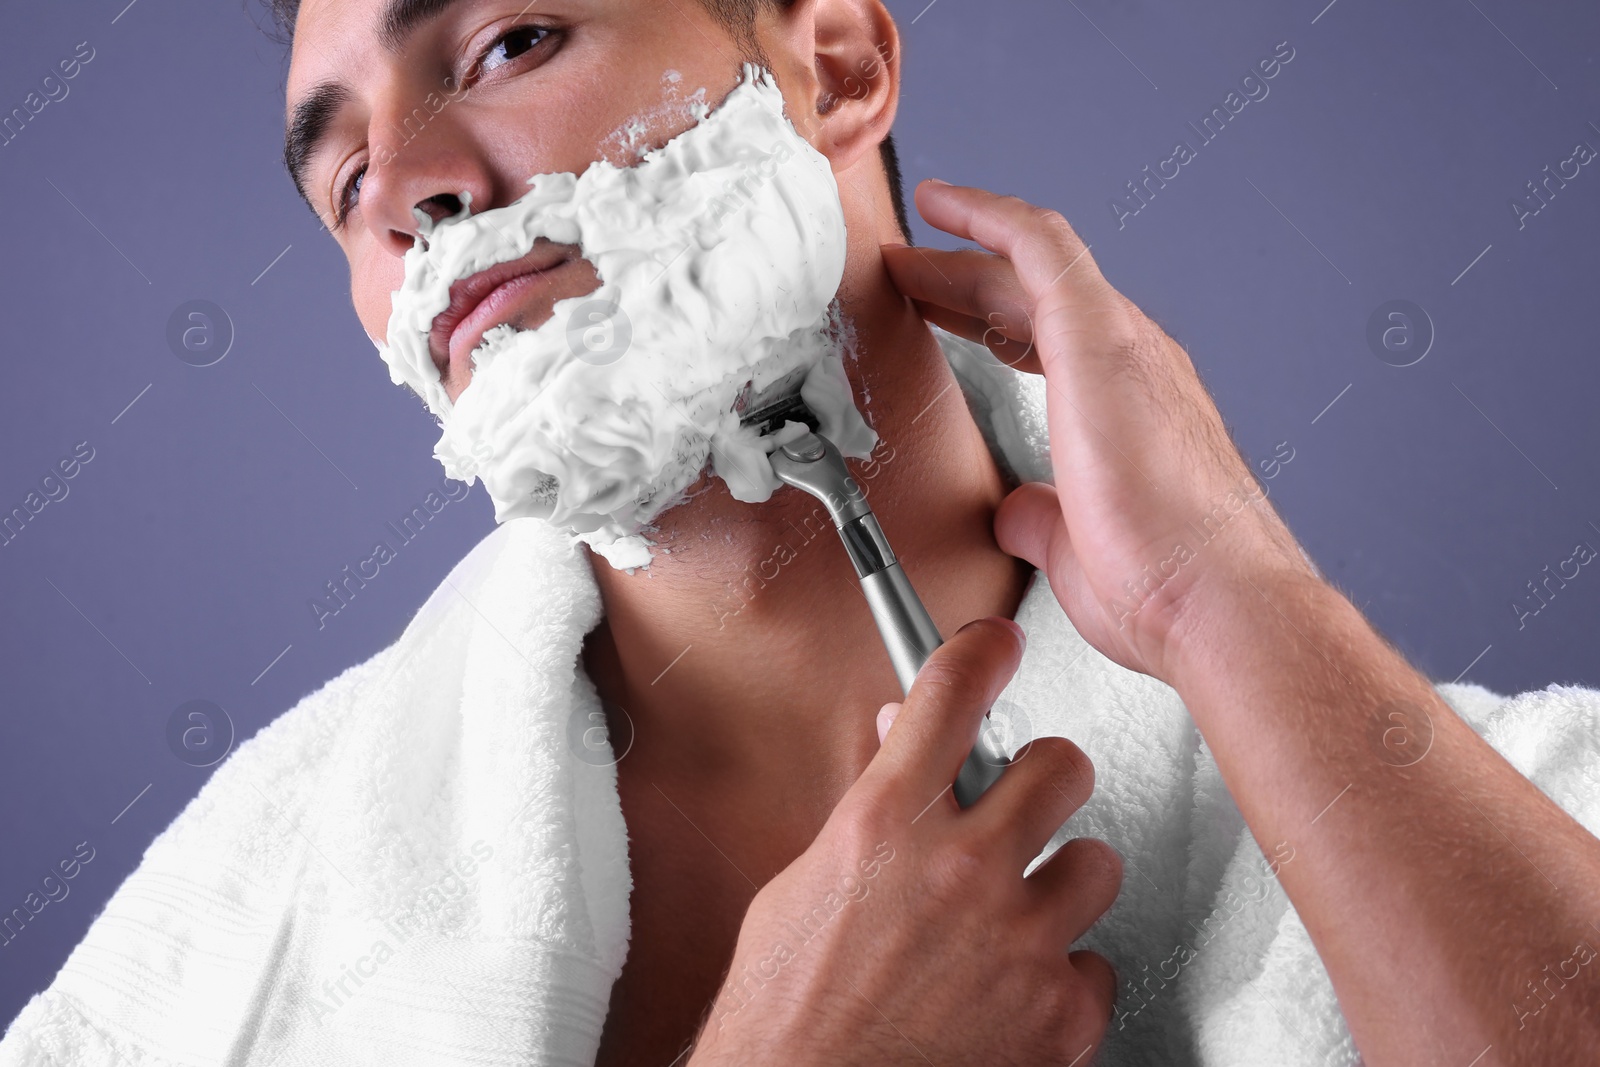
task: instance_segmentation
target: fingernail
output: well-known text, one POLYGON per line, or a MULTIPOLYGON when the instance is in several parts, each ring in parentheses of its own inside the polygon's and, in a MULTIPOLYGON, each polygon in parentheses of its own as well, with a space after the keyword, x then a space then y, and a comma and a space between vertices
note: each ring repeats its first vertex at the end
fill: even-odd
POLYGON ((889 702, 882 707, 877 717, 877 730, 881 743, 891 728, 902 706, 899 702, 889 702))
POLYGON ((924 180, 933 184, 947 186, 952 184, 948 182, 938 178, 931 177, 924 180))

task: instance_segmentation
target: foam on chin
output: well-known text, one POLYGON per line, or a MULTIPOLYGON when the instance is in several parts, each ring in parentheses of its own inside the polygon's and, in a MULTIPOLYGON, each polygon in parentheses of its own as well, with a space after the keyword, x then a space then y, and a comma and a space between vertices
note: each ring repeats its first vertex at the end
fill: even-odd
POLYGON ((460 214, 435 224, 419 211, 422 239, 406 254, 404 286, 393 294, 387 345, 377 345, 395 381, 415 388, 442 423, 436 454, 448 475, 471 482, 481 475, 501 521, 530 515, 567 528, 619 569, 649 566, 650 544, 641 534, 659 513, 680 502, 709 459, 735 499, 760 503, 780 487, 767 454, 800 425, 764 439, 740 425, 733 407, 749 382, 758 390, 798 368, 806 371, 802 396, 842 454, 865 459, 878 440, 855 405, 830 307, 842 278, 846 246, 843 213, 831 167, 784 118, 782 96, 768 73, 748 64, 740 83, 715 110, 695 107, 696 124, 630 168, 597 161, 582 173, 539 174, 522 197, 506 207, 471 215, 468 196, 460 214), (533 331, 502 325, 488 331, 475 351, 472 381, 452 405, 427 348, 433 319, 448 306, 452 282, 527 253, 539 237, 579 246, 602 280, 594 293, 557 302, 551 319, 533 331))

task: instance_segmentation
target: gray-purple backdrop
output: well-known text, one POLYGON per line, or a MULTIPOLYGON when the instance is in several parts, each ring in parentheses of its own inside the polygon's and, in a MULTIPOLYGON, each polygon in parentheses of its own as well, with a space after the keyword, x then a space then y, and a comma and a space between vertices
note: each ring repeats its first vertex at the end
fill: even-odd
MULTIPOLYGON (((1319 564, 1427 674, 1513 691, 1559 682, 1600 685, 1600 566, 1578 563, 1600 545, 1595 315, 1600 233, 1600 6, 1575 1, 1527 7, 1503 0, 1168 3, 1122 0, 893 0, 904 38, 905 86, 897 130, 907 175, 982 185, 1062 210, 1086 239, 1110 280, 1186 345, 1272 495, 1319 564)), ((427 497, 443 476, 430 455, 436 432, 417 401, 392 384, 349 308, 345 264, 280 170, 283 56, 237 2, 95 0, 13 6, 0 42, 0 116, 23 112, 0 135, 6 218, 3 296, 13 403, 0 456, 0 514, 25 508, 0 545, 4 683, 0 738, 0 916, 19 906, 82 841, 94 857, 19 933, 0 936, 0 1025, 51 978, 109 894, 210 773, 194 751, 252 734, 321 682, 390 642, 451 564, 493 526, 482 488, 440 510, 358 594, 320 625, 307 603, 427 497)))

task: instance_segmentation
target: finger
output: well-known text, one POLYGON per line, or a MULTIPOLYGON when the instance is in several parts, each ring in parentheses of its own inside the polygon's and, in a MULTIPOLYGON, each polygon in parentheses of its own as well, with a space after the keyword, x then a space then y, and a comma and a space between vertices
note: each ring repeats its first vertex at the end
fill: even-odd
POLYGON ((1068 954, 1068 961, 1084 980, 1099 1011, 1097 1018, 1110 1019, 1114 1010, 1118 980, 1115 968, 1104 956, 1090 950, 1077 950, 1068 954))
POLYGON ((976 740, 981 719, 1013 675, 1019 663, 1024 642, 1014 623, 993 616, 968 623, 935 651, 919 671, 884 742, 866 773, 885 776, 892 784, 890 802, 910 817, 919 817, 942 792, 948 791, 976 740))
POLYGON ((994 531, 997 543, 1008 554, 1024 559, 1047 573, 1065 573, 1062 569, 1071 562, 1073 550, 1058 493, 1054 486, 1045 482, 1026 482, 1008 494, 997 510, 994 519, 994 531))
POLYGON ((1114 903, 1122 883, 1123 865, 1119 854, 1105 842, 1091 838, 1074 838, 1063 845, 1025 879, 1051 937, 1064 949, 1084 935, 1114 903))
POLYGON ((986 328, 994 327, 997 334, 1025 342, 1032 340, 1031 301, 1017 278, 1014 267, 1004 258, 974 249, 950 251, 887 244, 881 248, 884 264, 899 291, 916 302, 940 307, 983 321, 986 328))
POLYGON ((1091 796, 1094 782, 1094 768, 1087 754, 1067 738, 1048 736, 1034 739, 1018 753, 999 780, 972 806, 973 832, 986 840, 1001 842, 1010 850, 1014 870, 1020 875, 1045 847, 1068 818, 1091 796))
POLYGON ((918 212, 929 224, 958 237, 972 241, 1010 261, 1032 306, 1062 283, 1086 297, 1101 298, 1108 285, 1083 240, 1061 215, 1014 197, 1001 196, 982 189, 925 181, 914 191, 918 212))
MULTIPOLYGON (((1129 610, 1118 600, 1103 602, 1097 598, 1077 559, 1076 548, 1062 511, 1058 489, 1046 482, 1027 482, 1008 494, 997 510, 994 521, 995 538, 1003 551, 1028 561, 1046 576, 1056 597, 1072 619, 1079 620, 1102 618, 1120 630, 1126 625, 1129 610)), ((1118 662, 1125 666, 1131 665, 1119 657, 1118 662)), ((1059 464, 1060 460, 1053 454, 1052 461, 1059 464)))
POLYGON ((987 347, 999 363, 1018 371, 1041 375, 1044 371, 1036 348, 1032 341, 1013 340, 1006 337, 998 327, 973 317, 920 301, 912 302, 925 320, 951 333, 987 347))
POLYGON ((900 702, 887 702, 881 708, 876 719, 876 724, 880 746, 885 739, 891 727, 901 708, 900 702))

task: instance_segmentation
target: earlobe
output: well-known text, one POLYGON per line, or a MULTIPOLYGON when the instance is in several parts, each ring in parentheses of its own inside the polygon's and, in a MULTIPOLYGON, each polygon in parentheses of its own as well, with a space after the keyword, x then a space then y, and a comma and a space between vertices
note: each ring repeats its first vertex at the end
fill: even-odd
POLYGON ((816 109, 820 121, 821 147, 838 170, 845 170, 870 150, 874 152, 891 129, 897 107, 900 82, 900 44, 896 24, 880 0, 814 0, 815 61, 818 86, 816 109))

